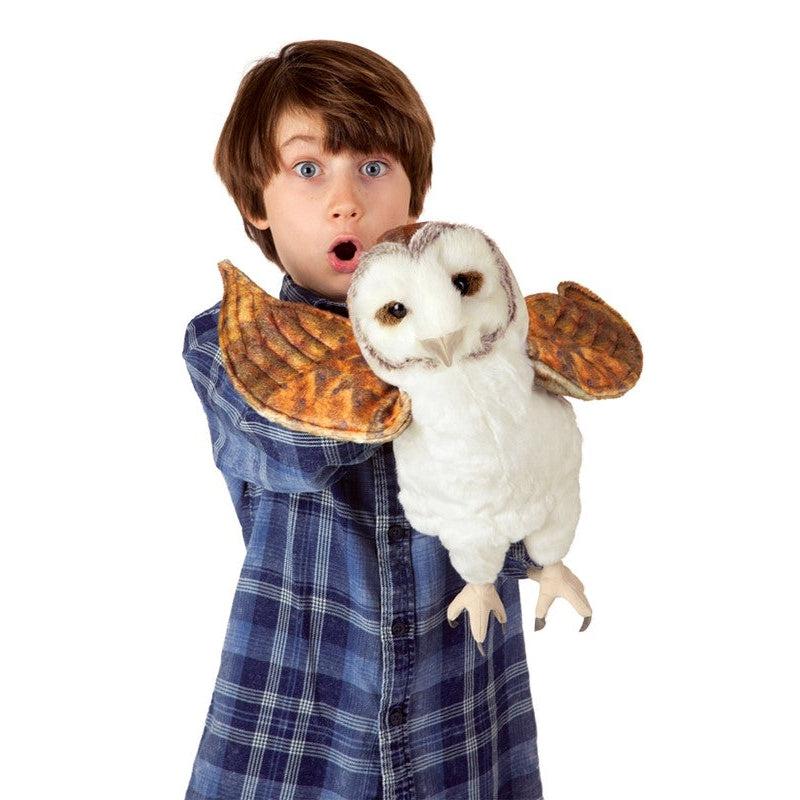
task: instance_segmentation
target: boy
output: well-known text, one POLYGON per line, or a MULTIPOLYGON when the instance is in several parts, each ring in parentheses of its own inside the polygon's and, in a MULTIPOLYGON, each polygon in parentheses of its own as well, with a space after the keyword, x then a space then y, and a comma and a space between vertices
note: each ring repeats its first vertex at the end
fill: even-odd
MULTIPOLYGON (((535 800, 541 796, 534 717, 522 634, 518 582, 533 564, 521 541, 512 547, 496 586, 508 616, 506 633, 491 623, 481 657, 466 626, 446 625, 445 608, 463 586, 438 539, 411 529, 399 504, 392 445, 350 443, 287 430, 256 414, 232 388, 220 359, 217 332, 219 302, 188 323, 183 355, 209 421, 215 463, 223 473, 243 530, 246 554, 230 617, 218 675, 186 799, 391 800, 535 800)), ((347 317, 346 293, 360 250, 331 249, 343 235, 368 250, 386 230, 418 220, 431 177, 432 124, 418 95, 404 74, 379 55, 356 45, 328 40, 287 44, 276 57, 261 61, 244 77, 220 137, 214 164, 241 212, 247 234, 284 273, 280 299, 314 305, 347 317)))

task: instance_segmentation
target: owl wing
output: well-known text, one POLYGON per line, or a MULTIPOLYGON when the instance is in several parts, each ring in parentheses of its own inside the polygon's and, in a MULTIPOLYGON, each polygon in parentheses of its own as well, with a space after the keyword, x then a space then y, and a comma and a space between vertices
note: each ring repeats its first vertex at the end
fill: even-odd
POLYGON ((528 353, 534 363, 537 383, 550 392, 588 400, 619 397, 635 385, 641 373, 643 362, 641 345, 632 328, 620 314, 590 290, 575 282, 564 281, 558 284, 557 293, 540 293, 525 297, 529 314, 528 353))
POLYGON ((395 439, 411 422, 411 403, 408 395, 383 381, 374 374, 360 352, 348 318, 305 304, 279 300, 271 296, 227 260, 218 264, 225 288, 218 323, 220 349, 223 363, 233 385, 253 409, 266 418, 290 429, 347 441, 380 443, 395 439))

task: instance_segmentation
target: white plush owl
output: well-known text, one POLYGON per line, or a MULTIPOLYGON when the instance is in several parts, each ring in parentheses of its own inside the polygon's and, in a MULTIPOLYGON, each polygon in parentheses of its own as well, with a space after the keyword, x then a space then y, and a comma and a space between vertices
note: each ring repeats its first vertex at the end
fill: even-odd
POLYGON ((291 428, 357 441, 393 441, 401 504, 411 525, 420 532, 438 537, 466 585, 446 610, 450 623, 466 608, 472 633, 481 651, 491 611, 504 624, 506 615, 494 585, 511 543, 523 540, 530 557, 544 569, 528 571, 540 584, 536 630, 556 595, 566 597, 584 618, 583 631, 592 616, 580 582, 561 561, 572 543, 580 513, 579 482, 582 440, 572 406, 561 393, 585 399, 618 396, 635 384, 643 364, 638 338, 620 315, 593 293, 574 283, 559 284, 559 294, 523 296, 507 263, 494 242, 475 227, 427 221, 392 230, 361 258, 347 293, 349 320, 329 312, 269 297, 227 262, 221 263, 226 293, 220 318, 220 342, 225 364, 235 386, 258 412, 291 428), (292 359, 274 357, 292 350, 292 359), (307 364, 295 353, 306 352, 307 364))

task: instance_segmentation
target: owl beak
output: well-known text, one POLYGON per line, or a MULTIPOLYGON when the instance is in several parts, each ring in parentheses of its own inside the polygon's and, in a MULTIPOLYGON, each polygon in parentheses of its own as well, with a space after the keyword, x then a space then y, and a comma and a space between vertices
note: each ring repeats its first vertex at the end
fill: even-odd
POLYGON ((452 354, 454 350, 462 340, 464 329, 462 328, 437 338, 432 338, 420 340, 420 343, 424 349, 439 359, 444 366, 451 366, 452 362, 452 354))

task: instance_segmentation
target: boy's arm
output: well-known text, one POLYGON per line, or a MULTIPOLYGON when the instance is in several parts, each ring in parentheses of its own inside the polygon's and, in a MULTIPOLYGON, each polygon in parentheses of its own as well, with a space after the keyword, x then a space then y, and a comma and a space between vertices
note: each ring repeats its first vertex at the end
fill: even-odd
POLYGON ((294 493, 319 491, 331 485, 343 475, 348 467, 366 460, 382 445, 347 442, 290 430, 261 416, 250 407, 233 387, 222 363, 215 325, 196 326, 194 320, 187 326, 183 354, 192 382, 204 408, 210 429, 214 462, 227 478, 231 476, 275 492, 294 493))

